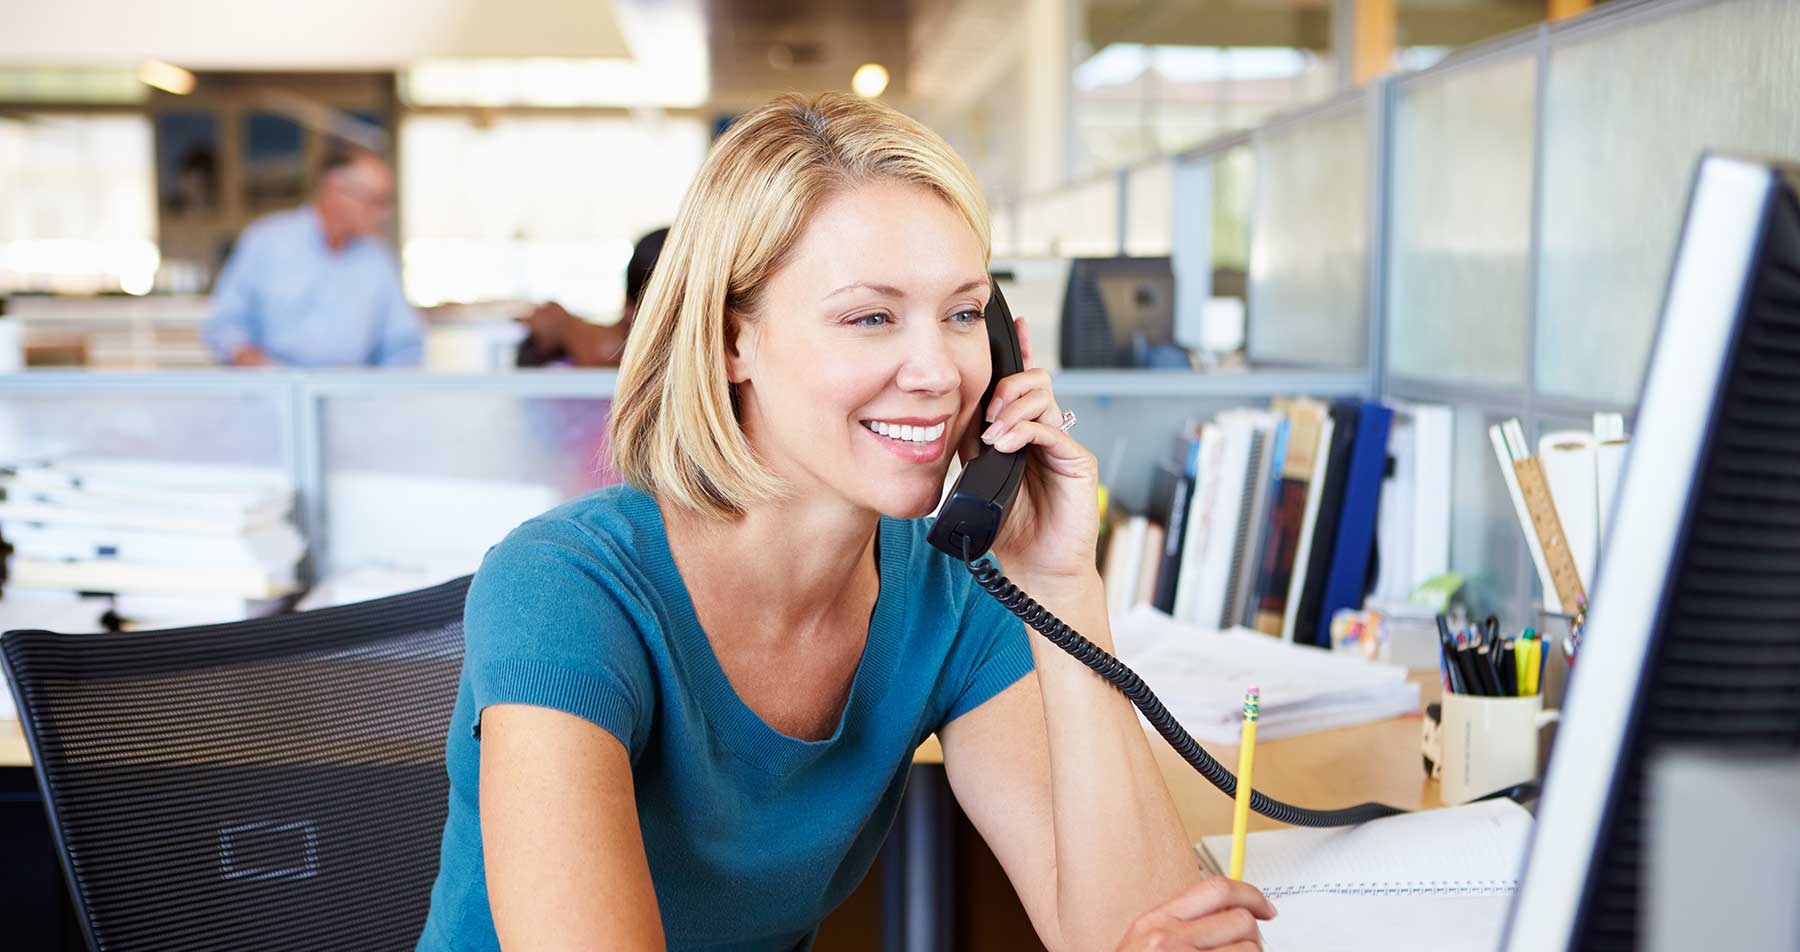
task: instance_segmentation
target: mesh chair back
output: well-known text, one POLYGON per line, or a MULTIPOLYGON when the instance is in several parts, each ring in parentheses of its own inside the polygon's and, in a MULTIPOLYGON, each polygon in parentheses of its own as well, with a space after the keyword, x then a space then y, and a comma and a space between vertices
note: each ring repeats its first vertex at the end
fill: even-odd
POLYGON ((464 578, 429 589, 364 603, 226 625, 94 636, 11 631, 0 643, 69 883, 92 948, 100 950, 397 950, 413 948, 427 912, 447 805, 444 747, 462 656, 462 608, 469 580, 464 578))

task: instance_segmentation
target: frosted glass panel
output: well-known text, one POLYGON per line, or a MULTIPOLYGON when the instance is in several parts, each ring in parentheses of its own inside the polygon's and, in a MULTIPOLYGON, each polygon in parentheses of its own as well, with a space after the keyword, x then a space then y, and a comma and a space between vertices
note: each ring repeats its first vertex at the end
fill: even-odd
MULTIPOLYGON (((1238 277, 1241 286, 1247 279, 1250 250, 1251 221, 1256 182, 1255 150, 1249 144, 1224 150, 1213 160, 1211 216, 1213 266, 1220 271, 1229 271, 1238 277)), ((1242 287, 1233 294, 1243 296, 1242 287)))
POLYGON ((1251 233, 1249 354, 1254 361, 1339 367, 1363 367, 1367 354, 1366 272, 1368 161, 1364 105, 1353 106, 1257 135, 1257 185, 1251 233))
POLYGON ((1800 5, 1788 0, 1738 0, 1697 6, 1554 52, 1546 98, 1543 244, 1536 351, 1540 389, 1573 397, 1628 403, 1636 400, 1692 175, 1702 148, 1794 158, 1800 154, 1800 5))
POLYGON ((1173 229, 1173 189, 1174 161, 1162 161, 1153 164, 1140 166, 1130 171, 1126 195, 1127 211, 1125 245, 1127 254, 1133 256, 1161 256, 1170 254, 1173 229))
POLYGON ((1444 74, 1441 79, 1401 85, 1394 122, 1389 302, 1388 357, 1393 374, 1509 387, 1524 384, 1528 282, 1536 60, 1527 58, 1444 74))
POLYGON ((329 570, 342 571, 384 565, 472 570, 483 552, 519 522, 590 489, 619 481, 606 457, 605 435, 611 401, 601 398, 525 398, 431 393, 327 398, 322 407, 329 570))
POLYGON ((1510 628, 1534 623, 1522 615, 1530 607, 1520 601, 1521 593, 1525 591, 1528 557, 1521 528, 1516 519, 1499 465, 1488 438, 1487 428, 1504 420, 1473 408, 1460 407, 1455 411, 1454 432, 1451 569, 1464 577, 1471 606, 1480 613, 1496 612, 1510 628))
POLYGON ((284 402, 274 396, 83 392, 39 395, 0 394, 0 461, 74 456, 159 461, 286 467, 282 452, 284 402))

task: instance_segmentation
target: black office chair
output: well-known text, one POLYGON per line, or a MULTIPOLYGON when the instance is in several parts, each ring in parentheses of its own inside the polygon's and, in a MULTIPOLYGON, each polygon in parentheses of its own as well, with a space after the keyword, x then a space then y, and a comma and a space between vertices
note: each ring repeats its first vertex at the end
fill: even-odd
POLYGON ((363 603, 231 624, 146 632, 82 635, 17 630, 0 637, 0 653, 16 699, 69 886, 91 948, 98 950, 404 950, 413 948, 428 908, 447 804, 444 746, 460 670, 466 577, 430 589, 363 603))

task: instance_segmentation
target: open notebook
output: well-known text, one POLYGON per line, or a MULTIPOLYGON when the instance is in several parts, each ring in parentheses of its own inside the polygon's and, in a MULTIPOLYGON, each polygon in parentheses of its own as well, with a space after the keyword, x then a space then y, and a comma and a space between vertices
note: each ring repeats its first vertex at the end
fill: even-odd
MULTIPOLYGON (((1517 803, 1502 800, 1402 815, 1341 829, 1290 829, 1249 834, 1246 842, 1244 879, 1262 890, 1278 906, 1279 918, 1261 925, 1267 950, 1328 950, 1332 952, 1495 949, 1521 871, 1532 819, 1517 803)), ((1229 863, 1231 837, 1207 837, 1196 848, 1204 868, 1216 875, 1229 863)))

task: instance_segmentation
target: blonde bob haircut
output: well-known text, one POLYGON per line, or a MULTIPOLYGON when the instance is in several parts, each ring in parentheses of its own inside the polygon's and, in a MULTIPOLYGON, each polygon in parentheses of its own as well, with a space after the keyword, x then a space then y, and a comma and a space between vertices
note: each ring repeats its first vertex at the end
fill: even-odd
POLYGON ((970 170, 943 139, 917 122, 878 102, 839 93, 814 97, 784 96, 740 117, 715 144, 688 191, 648 283, 622 358, 612 410, 610 442, 617 468, 627 481, 651 494, 691 510, 729 519, 784 495, 782 480, 759 460, 741 426, 734 391, 727 378, 726 350, 741 324, 757 320, 758 302, 771 277, 782 268, 815 209, 833 193, 877 180, 921 184, 939 195, 973 229, 986 258, 991 249, 988 210, 970 170))

